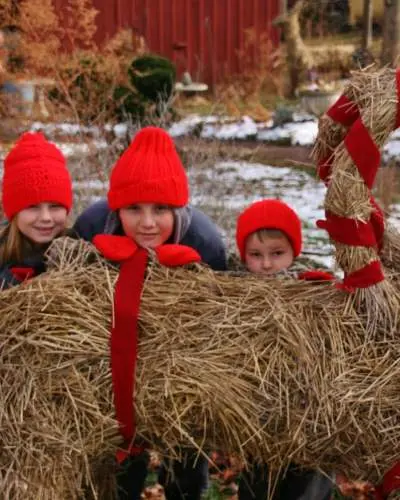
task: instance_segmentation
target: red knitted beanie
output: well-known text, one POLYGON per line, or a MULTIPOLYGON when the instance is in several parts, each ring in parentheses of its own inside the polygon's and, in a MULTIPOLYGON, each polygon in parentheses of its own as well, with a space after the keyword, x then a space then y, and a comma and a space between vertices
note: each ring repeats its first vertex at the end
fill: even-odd
POLYGON ((114 210, 136 203, 156 203, 170 205, 176 207, 184 206, 188 203, 189 191, 187 176, 171 137, 163 129, 155 127, 147 127, 138 132, 131 144, 119 159, 112 170, 108 195, 109 207, 114 210))
POLYGON ((237 244, 242 261, 244 261, 245 255, 245 243, 248 236, 257 231, 263 229, 276 229, 282 231, 287 236, 291 243, 295 258, 299 255, 301 251, 302 241, 301 222, 295 211, 282 201, 274 199, 269 199, 253 203, 239 215, 237 222, 236 237, 237 244))
POLYGON ((2 202, 5 215, 9 221, 20 211, 33 205, 46 202, 54 202, 66 207, 69 212, 72 205, 72 184, 70 175, 66 165, 66 161, 60 150, 54 145, 47 141, 41 133, 24 133, 4 160, 4 173, 2 185, 2 202))

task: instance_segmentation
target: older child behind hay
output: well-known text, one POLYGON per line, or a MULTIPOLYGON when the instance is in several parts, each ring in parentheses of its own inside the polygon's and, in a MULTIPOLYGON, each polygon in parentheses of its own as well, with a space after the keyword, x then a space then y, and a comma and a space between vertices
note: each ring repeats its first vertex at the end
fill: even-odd
MULTIPOLYGON (((171 258, 179 264, 196 260, 205 262, 215 269, 225 269, 226 264, 225 249, 216 227, 204 214, 188 205, 189 187, 186 173, 170 136, 162 129, 155 127, 147 127, 138 132, 133 141, 114 166, 111 173, 108 203, 104 201, 98 202, 87 210, 78 218, 75 228, 80 236, 93 242, 106 258, 112 261, 121 261, 121 255, 145 248, 154 250, 163 264, 171 265, 171 258), (169 262, 162 261, 161 256, 168 257, 169 262)), ((207 461, 188 451, 189 458, 184 463, 173 462, 175 481, 168 481, 167 469, 163 469, 160 480, 165 487, 168 500, 186 498, 192 500, 199 500, 207 480, 207 461)), ((121 464, 121 471, 118 477, 119 499, 138 499, 145 483, 149 460, 148 452, 138 453, 121 464)))
MULTIPOLYGON (((294 210, 280 200, 269 199, 254 203, 241 213, 237 221, 236 239, 241 261, 249 272, 265 276, 270 276, 285 272, 302 279, 325 280, 331 280, 333 276, 326 272, 306 270, 303 266, 297 266, 296 260, 301 253, 302 241, 301 222, 294 210)), ((297 470, 295 466, 291 464, 288 470, 275 489, 273 498, 289 500, 299 499, 316 500, 324 500, 329 498, 331 493, 331 483, 329 479, 313 471, 297 470)), ((260 464, 255 464, 252 471, 244 473, 239 484, 239 500, 247 500, 251 499, 264 500, 268 497, 268 469, 266 465, 260 464)))
POLYGON ((72 184, 64 156, 58 148, 46 140, 41 133, 26 133, 21 137, 5 159, 2 186, 2 208, 7 219, 4 226, 0 231, 0 290, 20 283, 25 279, 45 271, 44 253, 54 238, 64 233, 67 222, 67 217, 72 205, 72 184))

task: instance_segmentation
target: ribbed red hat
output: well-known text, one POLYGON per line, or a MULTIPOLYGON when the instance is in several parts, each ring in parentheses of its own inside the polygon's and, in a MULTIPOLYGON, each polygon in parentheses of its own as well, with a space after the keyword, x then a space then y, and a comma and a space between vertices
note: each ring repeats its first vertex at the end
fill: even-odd
POLYGON ((184 206, 188 203, 189 191, 187 175, 171 138, 167 132, 160 128, 154 127, 147 127, 138 132, 131 144, 119 159, 112 170, 108 195, 109 207, 114 210, 136 203, 159 203, 179 207, 184 206))
POLYGON ((53 202, 65 206, 69 212, 72 205, 72 184, 70 175, 66 165, 66 161, 60 150, 53 144, 47 141, 41 133, 24 133, 4 160, 4 173, 2 185, 2 202, 5 215, 9 221, 20 211, 33 205, 46 202, 53 202))
POLYGON ((269 199, 253 203, 239 215, 237 222, 236 237, 237 244, 242 261, 244 261, 245 255, 245 243, 248 236, 257 231, 263 229, 276 229, 281 231, 286 234, 291 243, 295 258, 301 253, 302 241, 301 222, 294 210, 289 207, 286 203, 276 199, 269 199))

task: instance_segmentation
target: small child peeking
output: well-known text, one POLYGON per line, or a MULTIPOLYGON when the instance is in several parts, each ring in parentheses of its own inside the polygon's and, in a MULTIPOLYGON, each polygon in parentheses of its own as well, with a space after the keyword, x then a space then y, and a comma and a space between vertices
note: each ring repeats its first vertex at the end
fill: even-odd
POLYGON ((236 240, 241 259, 248 271, 257 274, 272 275, 289 269, 301 252, 302 243, 301 222, 295 211, 282 201, 274 199, 268 199, 253 203, 240 214, 237 221, 236 240))

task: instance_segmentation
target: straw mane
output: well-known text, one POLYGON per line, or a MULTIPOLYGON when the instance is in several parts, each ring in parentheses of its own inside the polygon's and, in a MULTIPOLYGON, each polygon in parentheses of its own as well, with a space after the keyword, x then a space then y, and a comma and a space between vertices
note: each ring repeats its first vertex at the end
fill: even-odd
MULTIPOLYGON (((302 282, 284 278, 263 281, 253 276, 214 272, 198 264, 189 269, 169 269, 152 262, 148 269, 141 303, 139 345, 135 405, 138 437, 149 442, 153 448, 173 454, 188 446, 199 448, 199 453, 216 447, 265 460, 275 469, 290 461, 328 471, 336 470, 376 481, 397 460, 400 447, 399 417, 400 355, 398 305, 399 301, 400 235, 392 230, 386 232, 386 242, 381 258, 387 272, 385 282, 350 295, 329 283, 302 282)), ((114 415, 109 351, 113 290, 118 271, 104 261, 89 244, 60 238, 49 251, 49 272, 19 287, 0 293, 0 427, 1 431, 0 484, 5 498, 64 500, 78 498, 84 493, 111 498, 114 453, 121 441, 114 415)), ((393 109, 397 107, 393 70, 356 75, 346 92, 353 95, 377 140, 384 141, 393 125, 393 109)), ((326 204, 339 209, 351 195, 354 209, 361 220, 368 215, 365 192, 341 149, 342 139, 332 138, 326 125, 321 131, 316 147, 330 147, 337 159, 335 169, 344 173, 330 186, 326 204)), ((348 248, 337 248, 337 261, 344 269, 358 266, 361 260, 371 258, 348 248)))

